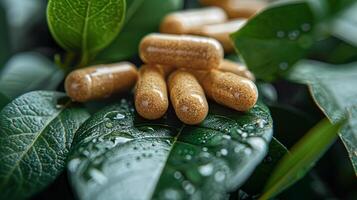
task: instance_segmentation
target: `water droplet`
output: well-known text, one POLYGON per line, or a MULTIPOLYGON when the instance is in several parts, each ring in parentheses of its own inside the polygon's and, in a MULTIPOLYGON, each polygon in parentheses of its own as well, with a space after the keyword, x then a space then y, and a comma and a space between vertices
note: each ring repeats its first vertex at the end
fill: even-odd
POLYGON ((311 29, 311 25, 309 23, 305 23, 301 25, 301 29, 305 32, 309 31, 311 29))
POLYGON ((187 181, 183 181, 183 183, 182 184, 184 189, 187 193, 192 195, 195 191, 195 187, 189 182, 187 181))
POLYGON ((119 113, 112 119, 116 120, 120 120, 125 118, 125 115, 124 115, 120 113, 119 113))
POLYGON ((219 151, 215 153, 217 154, 216 155, 217 157, 221 157, 221 152, 219 151))
POLYGON ((192 156, 190 155, 186 155, 185 158, 187 160, 191 160, 192 158, 192 156))
POLYGON ((250 155, 252 152, 252 150, 247 148, 247 149, 244 150, 244 152, 246 155, 250 155))
POLYGON ((248 133, 244 132, 242 132, 241 135, 241 137, 245 138, 248 137, 248 133))
POLYGON ((200 165, 199 170, 200 174, 204 176, 210 176, 212 174, 213 170, 213 166, 212 164, 209 164, 201 166, 200 165))
POLYGON ((228 150, 226 149, 221 149, 220 151, 221 155, 225 156, 228 155, 228 150))
POLYGON ((138 156, 136 158, 137 161, 141 160, 141 158, 142 157, 138 156))
POLYGON ((224 139, 231 140, 231 136, 229 135, 224 135, 222 136, 224 139))
POLYGON ((207 152, 208 150, 208 148, 207 147, 203 147, 202 150, 202 151, 207 152))
POLYGON ((296 30, 293 31, 288 34, 289 39, 292 40, 296 40, 299 36, 300 35, 300 31, 296 30))
POLYGON ((257 122, 258 127, 260 128, 264 128, 264 126, 268 123, 266 121, 262 119, 258 119, 257 122))
POLYGON ((154 143, 152 143, 152 146, 155 147, 157 145, 154 143))
POLYGON ((235 147, 234 150, 235 153, 239 153, 241 149, 240 147, 235 147))
POLYGON ((119 137, 115 138, 113 141, 112 139, 113 143, 113 146, 115 146, 119 144, 122 144, 127 143, 127 142, 132 140, 132 139, 124 137, 119 137))
POLYGON ((138 150, 138 147, 134 146, 136 147, 133 147, 133 150, 138 150))
POLYGON ((283 62, 279 64, 279 68, 282 70, 286 70, 289 66, 290 65, 286 62, 283 62))
POLYGON ((113 128, 113 124, 110 122, 108 122, 105 124, 106 128, 113 128))
POLYGON ((225 177, 225 176, 224 172, 220 171, 219 171, 215 173, 214 178, 216 182, 220 182, 224 181, 225 177))
POLYGON ((278 31, 277 34, 278 39, 279 38, 283 38, 285 35, 286 34, 282 31, 278 31))
POLYGON ((81 162, 82 161, 78 158, 74 158, 76 159, 71 160, 68 165, 68 167, 69 171, 73 172, 76 171, 81 162))
POLYGON ((181 172, 177 171, 174 173, 174 178, 177 179, 181 179, 182 177, 182 176, 181 172))
POLYGON ((164 199, 170 200, 181 199, 181 196, 179 192, 173 189, 166 189, 164 192, 164 199))
POLYGON ((151 127, 145 126, 137 128, 141 131, 146 132, 151 132, 155 131, 155 129, 151 127))
POLYGON ((91 170, 90 168, 89 174, 94 181, 100 184, 105 184, 107 181, 107 177, 100 171, 98 169, 92 168, 91 170))

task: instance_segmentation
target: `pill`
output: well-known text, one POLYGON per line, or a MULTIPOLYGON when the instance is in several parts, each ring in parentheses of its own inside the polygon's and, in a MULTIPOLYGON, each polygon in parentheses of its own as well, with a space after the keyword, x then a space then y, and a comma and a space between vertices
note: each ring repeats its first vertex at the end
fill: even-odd
POLYGON ((221 71, 226 72, 230 72, 235 74, 253 81, 255 81, 255 77, 247 68, 247 67, 239 63, 235 62, 225 59, 223 60, 222 60, 221 64, 218 69, 221 71))
POLYGON ((135 105, 136 109, 140 116, 144 117, 144 118, 152 120, 161 118, 166 112, 168 108, 169 104, 167 92, 167 88, 165 78, 165 72, 161 66, 155 65, 143 65, 140 69, 139 74, 139 78, 135 90, 135 105))
POLYGON ((209 98, 220 104, 239 111, 246 111, 253 107, 256 103, 258 98, 258 93, 256 85, 250 80, 229 72, 222 72, 218 70, 211 70, 203 79, 201 76, 200 81, 202 86, 208 98, 209 98))
POLYGON ((208 104, 203 90, 196 78, 191 73, 181 70, 177 70, 170 75, 168 81, 168 85, 170 94, 170 98, 174 109, 179 119, 184 123, 192 125, 201 123, 206 117, 208 113, 208 104))
POLYGON ((177 34, 186 34, 190 33, 195 29, 203 25, 221 23, 227 21, 227 16, 224 10, 218 7, 209 7, 207 8, 195 9, 176 12, 170 14, 165 17, 160 26, 160 32, 164 33, 177 34))
POLYGON ((229 53, 234 52, 234 47, 233 43, 230 38, 230 34, 235 32, 239 30, 245 24, 247 20, 245 19, 236 19, 238 20, 233 20, 225 23, 209 25, 205 25, 192 31, 191 35, 192 34, 199 35, 213 38, 219 41, 222 45, 225 52, 225 53, 229 53))
POLYGON ((200 2, 204 5, 214 6, 218 6, 224 9, 229 17, 232 18, 241 18, 239 17, 247 18, 251 17, 258 12, 267 6, 267 4, 268 4, 266 0, 200 0, 200 2))
POLYGON ((94 66, 76 70, 70 73, 67 77, 65 81, 65 88, 67 95, 75 101, 81 102, 85 102, 96 99, 100 99, 109 97, 113 94, 130 90, 135 84, 137 80, 138 75, 136 67, 132 64, 128 62, 122 62, 120 63, 94 66))
POLYGON ((223 57, 223 50, 221 44, 217 40, 209 38, 196 36, 179 35, 159 34, 151 34, 145 37, 144 37, 140 44, 140 56, 143 61, 148 64, 155 64, 186 68, 190 68, 198 70, 207 70, 215 68, 218 68, 223 57))

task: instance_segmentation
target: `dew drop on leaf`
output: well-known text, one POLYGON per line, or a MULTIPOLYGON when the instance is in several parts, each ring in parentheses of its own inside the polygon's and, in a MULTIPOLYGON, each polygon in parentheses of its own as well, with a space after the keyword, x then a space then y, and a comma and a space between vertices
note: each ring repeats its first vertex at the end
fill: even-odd
POLYGON ((177 171, 174 173, 174 178, 177 179, 181 179, 182 177, 182 176, 181 172, 177 171))
POLYGON ((209 176, 211 175, 213 171, 213 167, 212 164, 206 164, 208 165, 204 165, 199 167, 199 171, 202 176, 209 176))
POLYGON ((224 156, 228 155, 228 150, 226 149, 221 149, 220 152, 220 154, 224 156))
POLYGON ((225 180, 225 176, 224 172, 220 171, 219 171, 215 173, 214 178, 216 182, 221 182, 225 180))

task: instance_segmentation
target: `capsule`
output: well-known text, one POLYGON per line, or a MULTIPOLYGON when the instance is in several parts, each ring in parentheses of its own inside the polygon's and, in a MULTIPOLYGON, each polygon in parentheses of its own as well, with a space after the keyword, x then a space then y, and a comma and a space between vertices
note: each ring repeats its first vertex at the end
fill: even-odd
POLYGON ((233 20, 225 23, 209 25, 206 25, 194 30, 192 33, 193 34, 209 37, 213 38, 219 41, 222 45, 225 52, 225 53, 229 53, 234 52, 234 47, 233 43, 230 38, 230 34, 237 31, 245 24, 247 20, 245 19, 240 19, 236 20, 233 20))
POLYGON ((141 42, 140 47, 140 56, 143 61, 148 64, 156 64, 177 67, 187 68, 187 67, 198 70, 208 70, 218 68, 223 57, 223 50, 221 44, 217 40, 209 38, 204 37, 179 35, 157 34, 150 34, 144 38, 141 42))
POLYGON ((266 0, 200 0, 200 1, 203 5, 216 6, 223 8, 226 12, 230 19, 231 18, 239 18, 244 17, 242 18, 247 18, 251 17, 261 10, 265 8, 268 4, 266 0))
POLYGON ((160 118, 165 114, 168 108, 169 104, 167 92, 167 88, 165 78, 165 72, 161 66, 155 65, 145 65, 140 68, 139 74, 139 78, 136 86, 135 93, 135 105, 136 109, 140 116, 144 117, 144 118, 152 120, 160 118))
POLYGON ((201 123, 206 117, 208 113, 208 104, 203 90, 196 78, 192 74, 182 70, 177 70, 170 75, 168 81, 168 85, 170 93, 170 98, 176 114, 181 121, 187 124, 193 125, 201 123))
POLYGON ((233 62, 229 60, 225 59, 221 62, 219 69, 219 70, 225 72, 230 72, 240 76, 248 79, 252 81, 255 81, 255 77, 247 68, 247 67, 239 63, 233 62))
POLYGON ((224 10, 218 7, 208 7, 210 8, 195 9, 183 11, 175 12, 170 14, 165 17, 160 26, 160 32, 164 33, 175 34, 189 34, 195 29, 203 25, 221 23, 225 22, 227 20, 227 16, 224 10))
POLYGON ((211 70, 203 79, 202 77, 200 81, 208 98, 213 100, 220 104, 239 111, 247 111, 255 105, 257 101, 258 97, 258 93, 256 85, 250 80, 229 72, 222 72, 218 70, 211 70))
POLYGON ((113 94, 130 90, 135 84, 137 80, 138 75, 136 67, 132 64, 128 62, 122 62, 114 64, 106 65, 99 65, 81 69, 76 70, 70 73, 67 77, 65 81, 65 89, 68 96, 72 98, 72 100, 79 102, 86 102, 91 100, 107 98, 113 94))

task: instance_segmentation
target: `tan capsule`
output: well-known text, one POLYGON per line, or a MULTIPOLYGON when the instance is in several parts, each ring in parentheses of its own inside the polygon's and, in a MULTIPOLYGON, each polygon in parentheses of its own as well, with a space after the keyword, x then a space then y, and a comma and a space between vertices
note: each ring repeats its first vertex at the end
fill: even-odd
POLYGON ((225 59, 221 62, 221 64, 218 70, 225 72, 230 72, 235 74, 253 81, 255 81, 255 77, 247 68, 247 67, 239 63, 235 62, 225 59))
POLYGON ((224 9, 229 17, 232 18, 241 18, 239 17, 247 18, 251 17, 261 10, 265 8, 268 4, 266 0, 200 0, 200 2, 204 5, 214 6, 218 6, 224 9))
POLYGON ((227 21, 227 16, 224 10, 218 7, 208 7, 210 8, 205 8, 188 10, 176 12, 170 14, 165 17, 161 24, 160 28, 160 32, 164 33, 175 34, 189 34, 195 29, 203 25, 221 23, 227 21))
POLYGON ((219 41, 222 45, 225 52, 225 53, 229 53, 234 52, 234 47, 233 43, 230 38, 230 34, 235 32, 239 30, 246 22, 248 20, 244 19, 237 19, 239 20, 234 20, 224 23, 219 24, 207 25, 201 27, 193 31, 192 34, 195 34, 213 38, 219 41))
POLYGON ((85 102, 96 99, 100 99, 108 97, 113 94, 130 90, 135 84, 137 79, 138 74, 136 67, 132 64, 128 62, 123 62, 119 63, 106 65, 99 65, 81 69, 76 70, 70 73, 67 77, 65 81, 65 88, 67 95, 75 101, 81 102, 85 102))
POLYGON ((218 41, 214 39, 204 37, 179 35, 159 34, 150 34, 144 38, 141 42, 140 47, 140 56, 143 61, 148 64, 155 64, 186 68, 187 67, 198 70, 207 70, 211 69, 218 68, 223 57, 223 51, 222 47, 218 41))
POLYGON ((204 78, 200 80, 201 84, 203 87, 207 96, 218 103, 239 111, 246 111, 253 107, 256 103, 258 98, 258 92, 255 84, 250 80, 229 72, 222 72, 218 70, 212 70, 204 78))
POLYGON ((185 71, 177 70, 170 75, 168 80, 168 84, 170 93, 170 98, 176 114, 181 121, 185 123, 190 125, 197 124, 201 123, 206 117, 208 113, 208 104, 203 90, 196 78, 191 74, 185 71))
POLYGON ((153 65, 145 65, 140 68, 139 74, 139 78, 136 86, 135 93, 135 105, 136 109, 140 116, 144 117, 144 118, 152 120, 161 118, 166 112, 168 108, 169 104, 167 92, 167 88, 165 78, 165 73, 161 66, 153 65))

